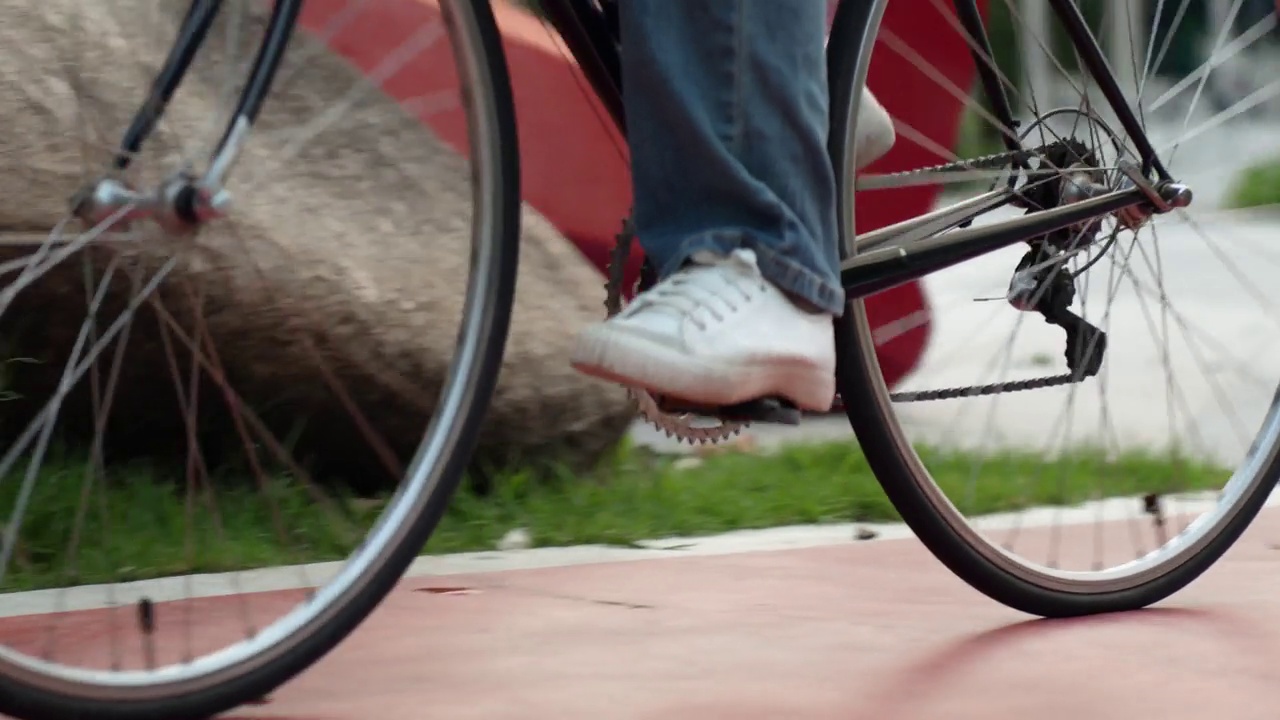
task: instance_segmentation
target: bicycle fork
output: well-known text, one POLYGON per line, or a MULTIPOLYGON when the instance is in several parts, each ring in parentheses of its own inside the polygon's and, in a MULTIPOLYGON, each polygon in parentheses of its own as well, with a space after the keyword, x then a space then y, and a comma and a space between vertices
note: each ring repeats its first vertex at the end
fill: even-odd
POLYGON ((202 223, 223 216, 232 200, 224 187, 227 176, 239 158, 272 85, 295 28, 304 0, 279 0, 275 3, 252 69, 226 129, 212 153, 206 170, 199 175, 184 167, 150 191, 132 188, 121 178, 152 133, 203 44, 222 6, 222 0, 193 0, 184 17, 174 44, 153 82, 149 95, 126 131, 108 172, 78 190, 70 199, 72 214, 93 227, 106 226, 105 230, 126 229, 134 220, 151 219, 168 232, 187 232, 202 223))

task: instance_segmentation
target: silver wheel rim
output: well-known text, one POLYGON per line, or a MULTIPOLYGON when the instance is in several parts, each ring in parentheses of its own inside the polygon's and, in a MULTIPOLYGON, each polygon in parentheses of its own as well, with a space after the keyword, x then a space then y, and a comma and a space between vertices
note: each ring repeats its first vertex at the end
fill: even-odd
POLYGON ((399 546, 448 479, 443 474, 461 441, 462 418, 482 409, 475 406, 478 379, 474 370, 484 349, 492 340, 486 333, 499 309, 492 300, 503 234, 499 224, 504 202, 501 174, 505 149, 497 146, 499 116, 476 9, 479 4, 463 0, 442 0, 443 15, 470 104, 466 118, 472 146, 472 273, 467 283, 463 323, 439 405, 404 479, 369 534, 335 574, 303 602, 249 638, 189 662, 148 670, 94 670, 66 666, 0 647, 0 674, 16 682, 65 698, 81 698, 110 702, 150 702, 203 692, 249 674, 280 659, 327 624, 386 567, 388 550, 399 546))
MULTIPOLYGON (((904 459, 911 475, 911 483, 924 496, 936 515, 961 541, 997 569, 1021 581, 1049 590, 1082 595, 1100 595, 1132 590, 1174 572, 1225 531, 1249 500, 1269 491, 1268 480, 1273 479, 1280 443, 1280 395, 1273 397, 1249 449, 1220 492, 1212 507, 1167 540, 1163 545, 1132 560, 1101 570, 1069 571, 1030 561, 983 537, 938 486, 906 435, 881 373, 874 363, 868 363, 869 378, 875 393, 875 412, 892 438, 895 454, 904 459)), ((871 64, 871 49, 878 36, 885 8, 890 0, 879 0, 871 12, 854 80, 861 88, 871 64)), ((877 348, 863 300, 851 304, 859 351, 864 358, 876 358, 877 348)), ((842 187, 853 187, 853 152, 859 94, 852 93, 848 116, 851 120, 847 129, 842 187)), ((854 238, 855 202, 843 202, 840 217, 843 238, 854 238)), ((857 38, 843 38, 843 42, 857 42, 857 38)), ((846 256, 853 254, 851 247, 845 247, 846 256)))

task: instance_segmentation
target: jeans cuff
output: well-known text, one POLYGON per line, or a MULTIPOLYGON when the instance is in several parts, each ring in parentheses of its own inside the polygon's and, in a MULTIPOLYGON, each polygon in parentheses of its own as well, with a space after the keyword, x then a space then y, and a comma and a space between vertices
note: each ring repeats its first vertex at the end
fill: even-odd
POLYGON ((667 277, 678 270, 698 252, 709 251, 724 256, 739 248, 751 249, 755 254, 758 266, 764 278, 780 289, 811 304, 820 310, 838 317, 843 314, 846 302, 844 289, 840 284, 775 250, 770 243, 760 241, 748 232, 737 230, 715 230, 691 236, 681 243, 679 249, 658 271, 659 277, 667 277))

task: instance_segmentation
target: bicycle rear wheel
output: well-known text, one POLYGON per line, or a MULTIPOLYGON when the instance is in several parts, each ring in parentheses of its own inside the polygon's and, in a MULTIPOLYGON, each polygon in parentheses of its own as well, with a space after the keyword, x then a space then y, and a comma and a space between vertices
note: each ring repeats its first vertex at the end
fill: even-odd
POLYGON ((72 718, 204 718, 261 697, 320 659, 365 619, 422 550, 469 463, 502 361, 514 295, 520 224, 518 156, 510 86, 492 10, 480 0, 370 4, 296 0, 178 4, 49 0, 0 25, 0 39, 10 54, 0 86, 4 186, 0 308, 5 400, 0 403, 0 503, 5 505, 0 600, 0 713, 28 720, 72 718), (176 94, 148 106, 166 112, 141 148, 120 148, 121 140, 169 43, 194 31, 193 21, 209 33, 176 94), (232 110, 240 91, 286 39, 300 7, 307 32, 297 31, 257 122, 232 110), (194 207, 188 190, 221 138, 244 154, 225 177, 231 205, 215 193, 194 207), (364 49, 348 63, 331 49, 364 49))
MULTIPOLYGON (((1169 16, 1139 18, 1132 3, 1080 3, 1164 165, 1197 193, 1191 208, 1155 216, 1135 231, 1112 218, 980 258, 924 279, 934 306, 933 343, 916 375, 894 393, 886 387, 875 360, 875 341, 859 301, 839 326, 839 389, 863 451, 901 517, 935 556, 974 588, 1009 607, 1041 616, 1067 616, 1141 608, 1164 599, 1203 573, 1237 540, 1270 497, 1280 471, 1280 418, 1275 370, 1266 361, 1280 339, 1280 321, 1264 270, 1275 261, 1265 242, 1278 221, 1269 207, 1238 212, 1227 189, 1245 168, 1233 148, 1244 142, 1280 154, 1280 144, 1256 117, 1280 91, 1274 79, 1244 92, 1225 107, 1204 107, 1216 68, 1241 52, 1276 57, 1274 8, 1245 24, 1230 16, 1185 48, 1205 47, 1191 74, 1171 72, 1168 52, 1189 0, 1154 4, 1169 16), (1064 367, 1064 331, 1006 303, 1022 290, 1010 277, 1030 264, 1037 298, 1059 277, 1075 292, 1070 309, 1108 335, 1101 369, 1089 377, 1064 367)), ((1082 172, 1099 185, 1118 186, 1118 163, 1138 154, 1054 19, 1028 15, 1033 5, 991 0, 984 19, 995 58, 964 38, 956 3, 887 0, 875 3, 842 3, 832 35, 843 43, 833 55, 833 154, 843 182, 842 232, 853 237, 858 203, 889 205, 926 194, 936 207, 953 207, 990 191, 1005 192, 1012 176, 1022 198, 1053 186, 1052 202, 1067 202, 1065 171, 1035 182, 1013 175, 992 107, 974 81, 974 62, 993 68, 1010 101, 1024 146, 1044 148, 1033 166, 1082 172), (870 88, 892 81, 897 92, 883 95, 900 136, 894 153, 856 179, 844 158, 857 124, 853 106, 865 77, 870 88), (930 121, 945 120, 953 104, 963 110, 960 127, 912 127, 894 100, 934 98, 930 121), (970 161, 966 175, 933 165, 970 161)), ((953 217, 942 233, 964 221, 992 224, 1048 205, 1040 202, 953 217)))

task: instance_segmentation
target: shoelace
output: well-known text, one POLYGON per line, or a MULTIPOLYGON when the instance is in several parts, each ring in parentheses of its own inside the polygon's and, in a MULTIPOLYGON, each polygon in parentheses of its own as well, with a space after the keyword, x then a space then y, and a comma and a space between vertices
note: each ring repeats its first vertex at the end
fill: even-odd
POLYGON ((752 273, 732 259, 723 264, 695 266, 688 268, 660 283, 637 299, 642 307, 670 309, 683 314, 700 330, 706 330, 708 326, 698 311, 706 312, 715 322, 723 322, 727 315, 722 309, 733 314, 740 309, 741 303, 752 299, 752 289, 767 290, 767 285, 759 273, 752 273))

